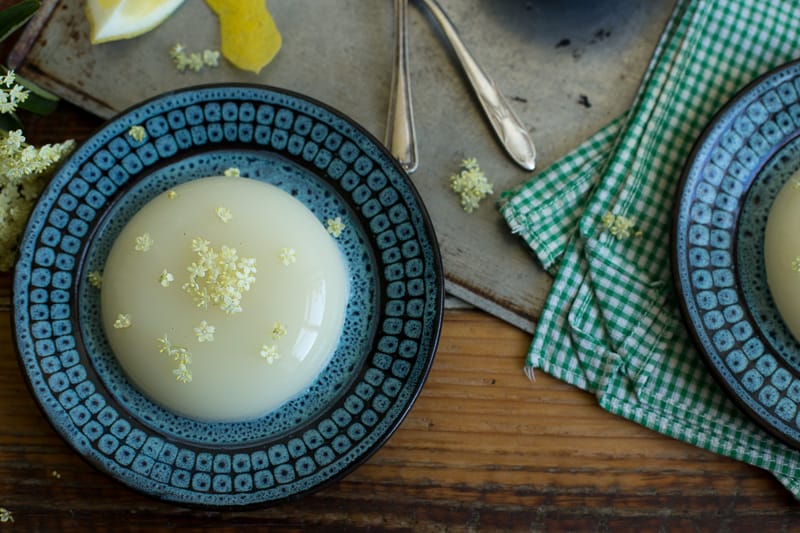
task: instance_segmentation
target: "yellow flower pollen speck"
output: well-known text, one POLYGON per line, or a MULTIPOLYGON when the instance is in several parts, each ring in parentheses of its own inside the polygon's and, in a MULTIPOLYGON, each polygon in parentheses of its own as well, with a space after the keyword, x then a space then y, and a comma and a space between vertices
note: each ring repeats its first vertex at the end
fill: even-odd
POLYGON ((228 223, 233 217, 231 211, 226 207, 220 206, 215 209, 215 212, 218 218, 224 223, 228 223))
POLYGON ((261 347, 260 356, 266 360, 268 364, 273 364, 280 356, 275 345, 266 345, 266 344, 261 347))
POLYGON ((113 325, 114 329, 125 329, 131 327, 132 324, 130 314, 125 314, 119 313, 113 325))
POLYGON ((0 507, 0 523, 13 523, 14 519, 11 511, 3 507, 0 507))
POLYGON ((330 235, 336 238, 340 237, 345 228, 345 224, 342 222, 341 217, 329 218, 326 222, 326 229, 330 235))
POLYGON ((169 272, 165 269, 163 269, 159 277, 159 282, 162 287, 169 287, 174 280, 174 275, 169 272))
POLYGON ((177 192, 173 190, 169 190, 167 193, 167 196, 169 200, 174 200, 176 197, 177 199, 178 194, 177 192))
POLYGON ((230 167, 224 171, 224 176, 229 177, 238 177, 241 175, 240 170, 239 168, 235 167, 230 167))
POLYGON ((288 266, 296 262, 297 258, 296 257, 296 251, 292 248, 285 247, 281 249, 278 256, 283 265, 288 266))
POLYGON ((129 136, 138 142, 140 142, 144 140, 146 136, 146 131, 143 126, 139 125, 134 125, 129 129, 128 134, 129 136))
POLYGON ((287 331, 286 326, 277 320, 273 325, 271 335, 274 340, 277 340, 286 335, 287 331))
POLYGON ((202 343, 205 342, 211 342, 214 340, 215 326, 208 324, 206 320, 202 320, 200 324, 192 329, 197 337, 198 342, 202 343))
POLYGON ((150 234, 146 232, 142 235, 137 237, 136 236, 134 250, 141 252, 146 252, 150 250, 153 246, 154 242, 150 234))
POLYGON ((88 273, 87 277, 89 284, 98 289, 102 288, 102 276, 99 271, 92 271, 88 273))

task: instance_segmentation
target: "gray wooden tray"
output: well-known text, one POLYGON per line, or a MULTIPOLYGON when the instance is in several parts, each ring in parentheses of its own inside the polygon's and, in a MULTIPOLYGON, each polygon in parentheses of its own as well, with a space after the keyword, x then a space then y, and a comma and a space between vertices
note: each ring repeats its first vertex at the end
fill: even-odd
MULTIPOLYGON (((178 41, 190 50, 219 49, 218 21, 203 1, 189 0, 169 19, 153 31, 135 39, 91 46, 81 0, 47 0, 7 60, 21 73, 77 105, 106 118, 146 98, 171 89, 204 83, 223 82, 261 83, 297 91, 335 107, 363 125, 381 140, 384 134, 392 60, 392 2, 388 0, 269 0, 268 5, 284 38, 281 53, 258 75, 242 72, 226 64, 197 73, 180 73, 173 68, 168 51, 178 41)), ((510 101, 531 132, 538 149, 538 168, 549 165, 628 107, 675 0, 440 0, 475 56, 510 101)), ((421 166, 412 178, 428 208, 441 246, 449 294, 531 332, 552 281, 518 239, 510 234, 491 198, 471 215, 464 213, 447 183, 465 157, 476 157, 498 193, 530 178, 531 174, 514 165, 494 138, 453 55, 431 19, 412 1, 409 17, 411 76, 421 166)))

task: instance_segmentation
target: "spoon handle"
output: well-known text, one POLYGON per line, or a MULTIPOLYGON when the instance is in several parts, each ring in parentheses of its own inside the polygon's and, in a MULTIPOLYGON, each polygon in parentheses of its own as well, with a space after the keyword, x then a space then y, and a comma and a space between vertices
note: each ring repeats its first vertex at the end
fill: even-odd
POLYGON ((393 73, 390 91, 390 100, 385 141, 391 153, 408 173, 415 172, 418 163, 417 148, 408 66, 407 23, 407 0, 394 0, 395 20, 395 37, 396 47, 394 57, 393 73))
POLYGON ((472 86, 479 101, 500 141, 513 160, 523 168, 530 170, 535 169, 536 152, 535 147, 525 127, 509 105, 506 99, 497 88, 493 80, 489 78, 479 65, 462 40, 450 19, 436 0, 419 0, 425 5, 439 25, 454 51, 472 86))

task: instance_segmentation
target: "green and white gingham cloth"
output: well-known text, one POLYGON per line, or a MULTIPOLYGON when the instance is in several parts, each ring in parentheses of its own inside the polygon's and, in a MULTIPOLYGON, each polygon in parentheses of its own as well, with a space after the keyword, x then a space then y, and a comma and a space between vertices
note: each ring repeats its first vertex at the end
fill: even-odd
POLYGON ((796 0, 678 0, 630 110, 567 156, 516 189, 503 194, 500 210, 513 232, 521 236, 555 278, 526 360, 526 370, 539 369, 596 395, 601 407, 666 435, 771 471, 795 496, 800 499, 800 453, 774 439, 737 408, 714 379, 698 353, 681 318, 670 272, 669 234, 677 185, 691 148, 718 109, 755 77, 800 55, 800 17, 796 0))

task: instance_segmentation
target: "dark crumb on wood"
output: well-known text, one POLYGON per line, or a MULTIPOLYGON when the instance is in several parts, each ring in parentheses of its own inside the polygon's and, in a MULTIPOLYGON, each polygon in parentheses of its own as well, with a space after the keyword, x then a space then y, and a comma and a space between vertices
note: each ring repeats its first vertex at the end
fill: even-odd
POLYGON ((511 100, 523 103, 527 103, 528 102, 527 98, 526 98, 519 96, 510 96, 511 100))
POLYGON ((571 43, 570 39, 566 38, 564 38, 559 41, 555 46, 555 48, 560 48, 569 46, 571 43))
POLYGON ((587 95, 581 94, 578 99, 578 103, 586 108, 591 108, 592 105, 587 95))
POLYGON ((594 44, 602 41, 611 36, 611 30, 601 28, 595 32, 594 36, 590 42, 590 44, 594 44))

